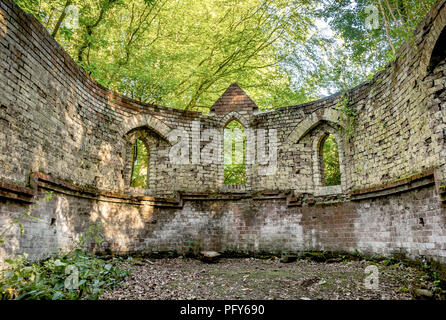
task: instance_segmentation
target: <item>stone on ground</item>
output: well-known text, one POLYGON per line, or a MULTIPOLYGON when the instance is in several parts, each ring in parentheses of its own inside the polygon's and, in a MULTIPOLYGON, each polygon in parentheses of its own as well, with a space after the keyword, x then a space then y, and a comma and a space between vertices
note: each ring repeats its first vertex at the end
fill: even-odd
POLYGON ((220 253, 213 251, 201 251, 200 254, 200 260, 204 262, 211 263, 217 262, 221 255, 220 253))

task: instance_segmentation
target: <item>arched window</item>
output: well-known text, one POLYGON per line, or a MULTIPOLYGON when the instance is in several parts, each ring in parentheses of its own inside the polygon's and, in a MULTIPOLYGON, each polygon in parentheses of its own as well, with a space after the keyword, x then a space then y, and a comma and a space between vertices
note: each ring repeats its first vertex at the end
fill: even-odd
POLYGON ((230 185, 242 185, 246 184, 246 170, 245 157, 246 141, 244 129, 241 123, 236 120, 231 120, 226 126, 224 130, 224 183, 230 185))
POLYGON ((145 144, 141 139, 137 139, 133 145, 132 150, 132 165, 131 182, 129 186, 139 188, 147 188, 148 169, 149 155, 148 150, 145 144))
POLYGON ((322 138, 320 146, 321 164, 322 175, 321 173, 322 181, 323 186, 333 186, 341 184, 341 175, 339 157, 338 147, 337 143, 335 139, 332 134, 328 134, 322 138))

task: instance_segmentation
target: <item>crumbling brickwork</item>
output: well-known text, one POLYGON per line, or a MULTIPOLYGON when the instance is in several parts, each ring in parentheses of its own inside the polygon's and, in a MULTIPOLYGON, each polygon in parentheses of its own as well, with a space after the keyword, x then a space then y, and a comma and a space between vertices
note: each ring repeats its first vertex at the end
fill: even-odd
MULTIPOLYGON (((118 253, 131 252, 184 251, 186 241, 196 241, 204 249, 244 252, 269 252, 315 250, 351 251, 355 250, 386 255, 402 252, 412 257, 427 256, 446 263, 446 237, 444 197, 446 190, 446 69, 444 45, 446 18, 446 1, 439 1, 415 31, 415 41, 401 46, 397 59, 370 81, 347 92, 305 104, 262 112, 238 85, 232 84, 207 114, 179 110, 141 103, 109 91, 92 80, 33 17, 23 12, 10 0, 0 0, 0 220, 3 227, 17 214, 29 209, 40 221, 24 221, 25 233, 22 237, 16 228, 9 232, 0 253, 2 257, 26 252, 36 259, 59 249, 69 249, 92 222, 103 222, 107 240, 102 249, 118 253), (272 172, 261 174, 263 166, 256 163, 246 165, 247 179, 245 186, 224 185, 224 164, 203 161, 215 154, 204 152, 210 147, 221 147, 223 142, 204 132, 222 133, 226 124, 234 119, 253 132, 260 129, 277 135, 266 135, 267 149, 277 148, 277 164, 272 172), (328 133, 335 137, 339 147, 341 186, 326 187, 321 183, 320 140, 328 133), (136 136, 145 138, 150 150, 148 189, 130 188, 131 148, 136 136), (168 154, 179 139, 174 132, 186 132, 191 155, 187 164, 173 163, 168 154), (47 191, 53 191, 51 201, 41 201, 47 191), (356 117, 346 117, 345 108, 354 110, 356 117), (202 156, 197 162, 193 154, 202 156)), ((215 148, 217 159, 223 157, 221 148, 215 148)))

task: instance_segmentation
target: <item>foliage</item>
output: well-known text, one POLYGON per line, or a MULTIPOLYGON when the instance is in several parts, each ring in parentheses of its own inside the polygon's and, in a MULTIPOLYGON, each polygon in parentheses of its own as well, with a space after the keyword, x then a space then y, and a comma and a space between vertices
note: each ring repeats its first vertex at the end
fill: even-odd
POLYGON ((224 177, 224 183, 230 185, 242 185, 246 183, 246 139, 243 126, 238 121, 234 120, 229 122, 225 128, 224 135, 225 160, 224 177), (237 150, 237 145, 242 145, 241 150, 237 150), (231 148, 228 151, 227 148, 231 148))
POLYGON ((88 226, 86 231, 84 234, 80 234, 80 235, 78 239, 74 244, 75 248, 80 249, 86 249, 86 247, 90 244, 94 242, 99 247, 102 245, 105 239, 104 230, 102 223, 98 222, 88 226))
POLYGON ((291 0, 242 0, 177 1, 125 0, 15 0, 24 10, 35 15, 38 19, 70 54, 81 65, 101 84, 141 101, 184 109, 206 111, 230 83, 237 82, 265 109, 300 103, 356 85, 367 79, 395 57, 396 50, 403 41, 410 40, 415 27, 434 4, 435 0, 291 0), (79 9, 79 28, 70 28, 65 25, 66 9, 71 4, 79 9), (367 29, 366 21, 370 14, 368 8, 372 4, 379 14, 378 28, 367 29))
POLYGON ((149 159, 148 149, 141 139, 137 139, 133 146, 133 150, 132 154, 133 158, 132 164, 133 164, 132 170, 131 181, 131 187, 143 188, 147 188, 148 163, 149 159))
POLYGON ((199 242, 194 240, 188 240, 186 241, 185 242, 185 246, 186 256, 195 257, 199 254, 201 247, 199 242))
POLYGON ((324 177, 325 185, 328 186, 341 185, 341 175, 339 161, 339 156, 337 143, 332 135, 328 135, 323 142, 322 148, 323 162, 324 168, 323 173, 324 171, 324 177))
POLYGON ((314 4, 308 0, 245 0, 241 1, 215 0, 204 1, 190 0, 179 1, 111 0, 33 0, 16 0, 19 5, 36 16, 78 63, 82 65, 97 80, 104 85, 141 101, 180 108, 206 110, 230 83, 237 82, 250 91, 260 105, 268 106, 281 104, 289 100, 287 96, 302 98, 301 92, 290 91, 290 79, 278 64, 287 47, 284 43, 305 42, 310 9, 314 4), (79 29, 70 29, 58 24, 68 4, 79 8, 79 29))
POLYGON ((351 88, 369 79, 387 63, 395 59, 396 50, 405 41, 411 42, 416 25, 422 20, 436 0, 323 0, 314 14, 314 19, 325 21, 330 29, 328 33, 314 31, 314 41, 309 44, 311 52, 318 52, 318 57, 312 59, 314 66, 310 68, 308 77, 306 83, 309 89, 319 92, 324 91, 330 94, 347 88, 351 88), (366 22, 371 15, 370 6, 376 8, 378 15, 378 23, 377 28, 368 28, 366 22))
POLYGON ((66 253, 60 253, 45 260, 34 262, 29 261, 27 253, 15 259, 4 260, 10 265, 8 269, 0 271, 0 299, 14 299, 18 300, 25 299, 40 299, 51 300, 68 299, 73 300, 82 298, 97 299, 106 289, 114 286, 122 279, 127 276, 129 272, 120 268, 116 263, 120 260, 115 258, 107 262, 90 253, 86 252, 86 246, 93 241, 100 247, 105 238, 102 223, 95 223, 90 225, 74 244, 74 249, 66 253))
POLYGON ((7 299, 24 300, 33 299, 54 300, 67 299, 72 300, 84 298, 93 299, 97 299, 104 290, 115 285, 123 278, 128 275, 128 271, 123 270, 116 265, 117 259, 107 262, 91 254, 86 253, 78 249, 65 254, 60 254, 46 260, 32 263, 27 260, 27 255, 24 255, 14 260, 6 260, 10 267, 0 272, 0 299, 4 300, 7 299), (68 266, 73 266, 78 272, 78 288, 71 289, 66 285, 67 277, 69 277, 68 266))
POLYGON ((336 106, 336 109, 341 112, 340 120, 345 124, 345 129, 347 134, 350 139, 354 136, 354 132, 356 125, 356 112, 353 107, 350 100, 349 95, 345 92, 343 92, 340 97, 339 101, 336 106))

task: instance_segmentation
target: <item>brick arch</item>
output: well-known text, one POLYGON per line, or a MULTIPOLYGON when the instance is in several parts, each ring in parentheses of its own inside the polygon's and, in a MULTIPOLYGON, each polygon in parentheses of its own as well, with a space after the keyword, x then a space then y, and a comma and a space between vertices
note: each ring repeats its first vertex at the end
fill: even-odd
POLYGON ((148 114, 139 114, 128 118, 124 120, 122 125, 119 131, 122 137, 132 130, 142 127, 147 127, 155 132, 160 135, 163 139, 167 140, 171 144, 173 143, 169 139, 169 135, 171 128, 165 124, 165 123, 153 116, 148 114))
MULTIPOLYGON (((224 131, 226 127, 230 122, 234 120, 240 123, 243 127, 245 131, 244 132, 245 137, 247 137, 248 131, 246 130, 250 130, 249 120, 238 112, 235 111, 231 112, 221 119, 219 131, 221 136, 221 157, 224 153, 224 131)), ((245 162, 246 168, 245 166, 246 180, 244 185, 222 185, 220 189, 224 192, 230 192, 234 190, 250 190, 252 183, 252 168, 245 162)), ((225 165, 219 167, 219 176, 224 182, 224 173, 225 165)), ((248 151, 245 146, 245 157, 248 151)))
POLYGON ((317 135, 313 141, 312 149, 313 171, 313 180, 315 192, 317 194, 321 194, 340 193, 346 190, 347 186, 347 173, 345 161, 346 156, 344 146, 345 142, 342 136, 338 132, 336 129, 326 128, 317 135), (322 149, 321 151, 322 144, 329 135, 332 135, 336 141, 338 147, 339 167, 341 175, 341 184, 336 186, 328 186, 328 187, 323 184, 322 155, 322 149))
POLYGON ((237 112, 232 112, 228 114, 221 120, 222 125, 221 126, 222 129, 224 129, 228 123, 234 120, 237 121, 242 124, 242 125, 245 129, 249 127, 249 121, 243 116, 237 112))
MULTIPOLYGON (((442 45, 437 41, 441 41, 440 37, 442 32, 446 32, 445 30, 446 26, 446 0, 442 0, 437 3, 431 11, 428 17, 433 17, 434 20, 431 25, 430 29, 425 37, 423 42, 420 44, 422 51, 420 62, 420 71, 421 79, 429 75, 430 71, 432 55, 435 49, 438 45, 442 45)), ((425 20, 425 25, 431 23, 430 19, 425 20)))
POLYGON ((125 135, 125 143, 122 150, 124 165, 122 172, 122 176, 128 191, 140 189, 131 187, 130 184, 132 172, 132 148, 137 139, 141 140, 147 149, 148 153, 148 161, 147 176, 145 192, 147 194, 153 194, 156 190, 156 182, 157 170, 156 161, 154 156, 158 151, 159 147, 158 142, 158 138, 143 127, 138 127, 125 135))
POLYGON ((325 109, 322 115, 316 112, 312 114, 308 117, 301 121, 288 137, 287 141, 289 145, 297 143, 309 132, 323 121, 332 122, 340 126, 340 127, 344 127, 341 121, 341 112, 333 109, 325 109))

